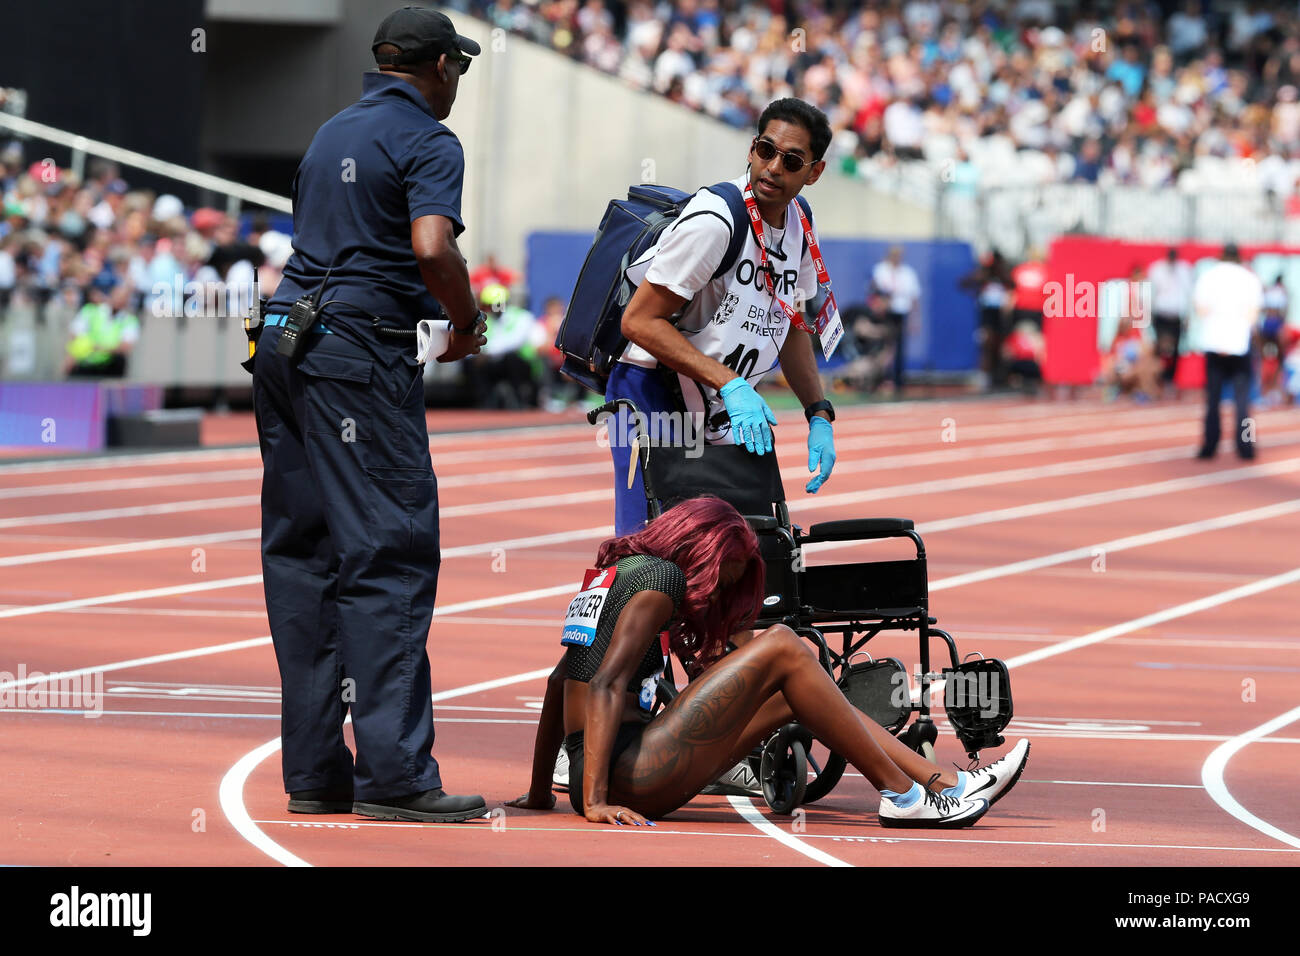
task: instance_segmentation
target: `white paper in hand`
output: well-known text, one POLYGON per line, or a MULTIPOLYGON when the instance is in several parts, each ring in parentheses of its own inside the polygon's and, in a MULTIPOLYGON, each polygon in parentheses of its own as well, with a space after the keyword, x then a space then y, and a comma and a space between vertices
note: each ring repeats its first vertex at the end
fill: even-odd
POLYGON ((417 324, 417 362, 423 366, 431 357, 435 360, 446 352, 450 341, 450 331, 445 320, 432 320, 424 319, 417 324))

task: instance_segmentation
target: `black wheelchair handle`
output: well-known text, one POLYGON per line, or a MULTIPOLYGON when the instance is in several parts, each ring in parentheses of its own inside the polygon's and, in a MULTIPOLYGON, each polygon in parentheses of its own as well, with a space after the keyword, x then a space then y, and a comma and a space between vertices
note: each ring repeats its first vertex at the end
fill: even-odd
POLYGON ((597 425, 602 415, 615 415, 620 406, 625 406, 634 414, 640 410, 630 399, 620 398, 605 403, 587 412, 586 418, 591 425, 597 425))

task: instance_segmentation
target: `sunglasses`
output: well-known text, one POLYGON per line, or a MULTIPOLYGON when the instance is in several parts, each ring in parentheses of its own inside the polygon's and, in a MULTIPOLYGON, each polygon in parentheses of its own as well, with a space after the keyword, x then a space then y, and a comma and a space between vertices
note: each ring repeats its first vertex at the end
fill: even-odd
POLYGON ((466 75, 471 63, 471 58, 466 55, 457 53, 455 54, 449 54, 449 58, 458 65, 460 75, 466 75))
POLYGON ((755 137, 750 146, 759 159, 766 163, 771 161, 779 153, 782 157, 782 162, 784 169, 792 173, 796 173, 811 162, 796 153, 781 150, 768 140, 755 137))

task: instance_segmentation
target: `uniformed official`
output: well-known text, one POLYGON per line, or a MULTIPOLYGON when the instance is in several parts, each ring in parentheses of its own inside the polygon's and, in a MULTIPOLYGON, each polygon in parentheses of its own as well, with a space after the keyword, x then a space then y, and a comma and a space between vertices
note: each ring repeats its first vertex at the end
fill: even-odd
POLYGON ((478 44, 457 34, 446 15, 408 6, 383 20, 372 47, 379 70, 364 75, 362 98, 321 126, 301 162, 293 183, 294 245, 252 359, 256 416, 264 465, 262 547, 266 603, 282 684, 283 777, 291 811, 305 813, 353 812, 378 819, 458 821, 486 814, 481 796, 447 796, 431 749, 434 742, 430 667, 426 651, 440 560, 436 479, 432 471, 414 329, 423 318, 451 322, 450 344, 437 360, 456 361, 484 345, 483 325, 455 239, 464 229, 460 211, 464 164, 461 143, 444 124, 478 44), (343 723, 350 710, 356 743, 356 762, 344 741, 343 723))

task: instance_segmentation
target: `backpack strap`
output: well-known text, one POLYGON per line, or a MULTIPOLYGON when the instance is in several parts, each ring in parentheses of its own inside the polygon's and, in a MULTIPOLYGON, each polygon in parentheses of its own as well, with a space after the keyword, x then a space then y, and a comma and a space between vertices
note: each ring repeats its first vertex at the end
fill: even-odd
POLYGON ((748 214, 741 191, 733 182, 725 181, 705 188, 726 201, 732 220, 732 233, 728 247, 720 264, 713 274, 712 279, 717 279, 730 271, 743 249, 747 233, 745 228, 749 223, 748 214))
MULTIPOLYGON (((748 225, 749 215, 740 189, 732 182, 726 181, 705 188, 726 200, 732 218, 733 228, 729 245, 719 266, 711 278, 716 279, 730 271, 743 248, 747 230, 740 225, 748 225)), ((810 205, 804 196, 798 195, 795 199, 812 225, 812 215, 810 205)), ((805 233, 802 240, 801 255, 808 250, 808 239, 805 233)))

